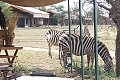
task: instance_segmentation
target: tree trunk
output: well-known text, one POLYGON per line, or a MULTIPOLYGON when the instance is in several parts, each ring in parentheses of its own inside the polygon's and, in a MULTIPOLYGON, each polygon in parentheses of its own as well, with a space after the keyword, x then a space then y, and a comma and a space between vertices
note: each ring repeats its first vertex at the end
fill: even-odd
POLYGON ((116 51, 115 55, 116 59, 116 69, 117 77, 120 76, 120 61, 119 63, 120 59, 120 30, 118 28, 117 32, 116 43, 116 51))
POLYGON ((117 29, 116 43, 116 50, 115 54, 116 60, 116 73, 118 78, 120 75, 120 61, 119 63, 120 59, 120 4, 119 6, 118 2, 117 2, 113 4, 116 4, 113 6, 112 7, 110 10, 110 13, 109 14, 113 21, 116 25, 117 29))

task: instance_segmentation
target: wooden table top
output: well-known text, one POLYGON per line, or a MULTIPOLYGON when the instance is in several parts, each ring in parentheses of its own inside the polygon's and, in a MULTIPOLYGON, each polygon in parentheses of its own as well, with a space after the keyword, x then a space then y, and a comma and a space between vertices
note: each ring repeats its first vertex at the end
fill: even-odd
POLYGON ((15 46, 11 47, 6 47, 2 46, 4 47, 0 47, 0 50, 19 50, 24 48, 22 47, 15 46))
POLYGON ((14 67, 0 67, 0 70, 3 71, 10 71, 14 69, 14 67))

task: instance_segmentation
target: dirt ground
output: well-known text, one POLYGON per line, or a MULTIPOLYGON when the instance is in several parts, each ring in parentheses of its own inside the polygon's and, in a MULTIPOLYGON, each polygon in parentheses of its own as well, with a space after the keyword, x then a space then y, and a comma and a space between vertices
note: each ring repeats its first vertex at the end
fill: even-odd
MULTIPOLYGON (((35 67, 34 68, 38 69, 38 71, 44 71, 57 72, 55 73, 59 76, 67 77, 71 77, 67 74, 63 72, 66 71, 61 67, 60 66, 58 58, 58 54, 54 53, 52 53, 54 58, 52 59, 50 59, 47 52, 32 51, 22 50, 21 49, 20 53, 24 53, 25 52, 30 54, 28 55, 29 54, 24 54, 20 55, 19 60, 19 63, 24 64, 22 65, 26 66, 31 69, 31 68, 35 67), (27 58, 23 60, 20 60, 23 56, 27 56, 27 58), (33 59, 34 56, 36 60, 31 62, 30 61, 32 61, 27 59, 33 59), (42 54, 42 58, 40 60, 39 56, 40 58, 42 54), (28 60, 28 63, 25 62, 27 62, 28 60), (38 61, 39 59, 39 63, 38 61), (31 64, 28 64, 29 63, 31 64), (32 64, 34 65, 31 65, 32 64)), ((18 46, 28 47, 44 49, 48 49, 48 46, 46 41, 46 37, 44 36, 48 29, 49 28, 16 28, 15 31, 15 37, 13 45, 18 46)), ((113 32, 110 32, 111 29, 107 29, 110 30, 107 32, 105 31, 101 32, 101 27, 98 31, 99 37, 98 35, 98 39, 104 41, 102 42, 108 47, 109 51, 113 51, 112 53, 114 57, 115 45, 115 41, 116 33, 110 34, 113 32), (108 33, 109 35, 107 38, 108 33), (111 45, 113 46, 110 46, 111 45)), ((74 75, 72 75, 72 77, 81 77, 81 76, 78 72, 73 70, 74 75)), ((56 28, 56 30, 62 31, 64 29, 69 29, 67 28, 56 28)), ((99 57, 99 62, 100 66, 102 64, 103 66, 103 62, 99 57)), ((54 46, 51 48, 54 50, 58 50, 58 47, 54 46)), ((91 32, 91 36, 93 36, 93 32, 94 31, 90 30, 92 28, 89 28, 90 32, 91 32)), ((85 57, 85 64, 86 62, 86 55, 85 57)), ((74 57, 77 58, 79 57, 74 57)), ((78 78, 80 79, 82 78, 78 78)))
MULTIPOLYGON (((48 32, 46 31, 50 29, 47 28, 16 28, 15 31, 15 37, 14 42, 13 44, 17 46, 29 47, 36 48, 44 49, 48 49, 48 45, 46 41, 45 33, 48 32)), ((109 27, 103 28, 99 27, 101 28, 98 27, 98 40, 104 43, 108 49, 112 57, 115 58, 115 45, 116 33, 116 29, 114 28, 109 27)), ((88 27, 89 31, 91 35, 92 38, 94 36, 93 29, 93 28, 88 27)), ((63 31, 61 30, 65 30, 68 28, 56 28, 56 30, 63 31)), ((52 49, 54 50, 58 50, 58 47, 57 46, 53 46, 52 49)))

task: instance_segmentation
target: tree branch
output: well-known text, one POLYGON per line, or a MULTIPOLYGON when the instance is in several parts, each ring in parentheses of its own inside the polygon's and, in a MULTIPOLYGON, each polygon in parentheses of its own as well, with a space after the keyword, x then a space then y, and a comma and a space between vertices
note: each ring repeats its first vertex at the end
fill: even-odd
POLYGON ((114 6, 115 2, 114 4, 114 0, 106 0, 107 2, 113 6, 114 6))
POLYGON ((98 3, 98 7, 99 5, 100 7, 105 9, 109 11, 110 11, 110 8, 107 7, 103 5, 98 3))

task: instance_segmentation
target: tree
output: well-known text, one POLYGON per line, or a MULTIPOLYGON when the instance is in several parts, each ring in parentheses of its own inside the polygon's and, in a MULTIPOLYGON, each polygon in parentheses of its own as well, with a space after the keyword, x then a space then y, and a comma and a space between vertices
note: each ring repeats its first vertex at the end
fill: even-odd
MULTIPOLYGON (((116 44, 116 49, 115 53, 116 61, 116 72, 117 76, 120 76, 120 62, 119 64, 120 58, 120 0, 99 0, 97 3, 99 8, 105 9, 108 13, 110 18, 112 18, 113 22, 116 24, 117 30, 116 44)), ((88 2, 89 4, 92 3, 93 5, 93 1, 91 0, 87 0, 83 3, 88 2)))
MULTIPOLYGON (((97 22, 99 25, 103 25, 105 21, 104 16, 101 15, 101 12, 98 8, 97 13, 97 22)), ((93 20, 94 16, 93 7, 91 10, 87 12, 85 16, 89 17, 87 18, 92 18, 93 20)))
POLYGON ((2 7, 2 11, 5 17, 5 20, 8 21, 10 16, 11 16, 12 12, 10 6, 9 8, 8 4, 4 3, 5 2, 0 1, 0 6, 2 7))
POLYGON ((48 8, 47 10, 46 7, 39 7, 36 9, 46 12, 48 12, 48 8))
POLYGON ((64 14, 67 14, 67 11, 64 10, 64 6, 62 5, 54 6, 56 5, 51 5, 49 9, 52 10, 54 10, 58 12, 59 13, 54 14, 54 17, 56 17, 61 26, 61 28, 64 24, 65 18, 63 17, 67 16, 64 14))

